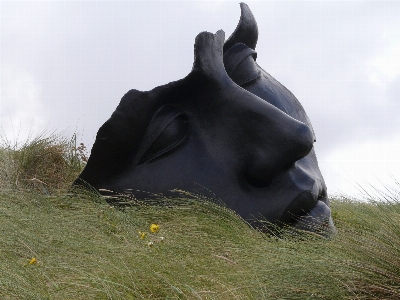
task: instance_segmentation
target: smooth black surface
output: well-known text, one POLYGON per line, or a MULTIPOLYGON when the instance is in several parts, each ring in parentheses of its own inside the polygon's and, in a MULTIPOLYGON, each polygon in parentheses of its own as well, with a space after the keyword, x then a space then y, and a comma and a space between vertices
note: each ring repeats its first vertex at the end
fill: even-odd
POLYGON ((129 191, 137 198, 146 198, 156 194, 165 194, 174 189, 203 193, 221 200, 245 219, 251 222, 256 219, 289 223, 301 228, 296 222, 307 214, 325 213, 322 223, 317 221, 312 225, 318 229, 329 220, 332 227, 324 180, 318 167, 313 145, 315 138, 310 121, 298 100, 282 85, 257 65, 255 48, 258 36, 257 24, 247 4, 241 3, 242 15, 236 30, 224 45, 224 31, 218 31, 215 35, 207 32, 200 33, 195 40, 195 60, 192 70, 185 78, 146 92, 132 90, 125 94, 115 111, 99 130, 87 165, 77 181, 84 180, 97 189, 105 189, 117 192, 129 191))

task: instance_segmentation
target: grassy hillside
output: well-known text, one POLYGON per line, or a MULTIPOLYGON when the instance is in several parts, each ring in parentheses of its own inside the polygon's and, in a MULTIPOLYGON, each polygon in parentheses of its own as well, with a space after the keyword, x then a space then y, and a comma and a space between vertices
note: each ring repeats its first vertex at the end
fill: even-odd
POLYGON ((194 199, 184 194, 168 200, 168 207, 138 203, 122 208, 109 205, 104 198, 91 191, 66 192, 69 185, 84 165, 86 156, 83 145, 76 146, 76 141, 53 136, 41 137, 16 147, 5 143, 0 151, 0 255, 0 299, 400 299, 400 207, 397 194, 393 193, 381 202, 359 202, 342 198, 332 200, 332 209, 339 234, 329 240, 310 233, 279 229, 269 234, 254 230, 232 212, 203 199, 194 199))

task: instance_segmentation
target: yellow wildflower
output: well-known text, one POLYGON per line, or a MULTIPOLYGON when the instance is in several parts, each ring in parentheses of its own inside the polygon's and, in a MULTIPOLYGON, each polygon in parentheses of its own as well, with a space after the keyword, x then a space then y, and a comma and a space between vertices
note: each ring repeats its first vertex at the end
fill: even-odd
POLYGON ((142 232, 138 231, 139 234, 141 239, 144 239, 146 237, 146 233, 144 232, 142 232))
POLYGON ((150 230, 153 234, 154 233, 159 231, 159 225, 155 224, 151 224, 150 226, 150 230))
POLYGON ((29 262, 30 265, 37 263, 37 261, 35 257, 33 257, 29 262))

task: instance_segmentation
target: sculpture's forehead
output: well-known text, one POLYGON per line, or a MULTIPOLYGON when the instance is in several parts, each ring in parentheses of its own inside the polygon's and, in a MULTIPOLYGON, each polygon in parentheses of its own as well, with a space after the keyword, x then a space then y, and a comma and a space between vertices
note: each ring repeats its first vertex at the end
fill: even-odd
MULTIPOLYGON (((240 101, 240 95, 247 93, 249 97, 258 98, 254 95, 251 95, 238 86, 230 82, 223 90, 220 86, 224 84, 210 78, 203 74, 192 72, 181 80, 157 87, 149 91, 143 92, 135 90, 131 90, 123 96, 119 104, 114 112, 108 122, 119 124, 121 122, 137 123, 144 124, 149 121, 156 111, 161 107, 165 105, 171 105, 183 110, 187 113, 194 117, 197 115, 206 115, 211 116, 219 113, 221 107, 227 106, 231 103, 240 101)), ((234 106, 230 106, 234 110, 234 106)))
POLYGON ((97 135, 97 140, 102 141, 132 144, 138 144, 141 138, 156 112, 162 107, 168 105, 183 111, 189 115, 195 120, 197 116, 205 116, 208 111, 208 116, 211 117, 213 111, 218 114, 218 110, 215 108, 219 102, 228 101, 219 94, 205 76, 197 74, 190 74, 190 75, 178 81, 157 87, 149 91, 144 92, 136 90, 131 90, 124 95, 119 104, 108 120, 100 128, 97 135))

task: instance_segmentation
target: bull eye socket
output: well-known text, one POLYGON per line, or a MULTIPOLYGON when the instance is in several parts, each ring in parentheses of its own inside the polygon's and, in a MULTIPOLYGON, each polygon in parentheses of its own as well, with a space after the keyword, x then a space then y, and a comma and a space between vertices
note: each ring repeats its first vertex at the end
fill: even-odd
POLYGON ((188 129, 188 116, 183 112, 173 107, 167 105, 160 108, 154 115, 150 122, 145 134, 138 152, 136 161, 138 165, 153 161, 171 152, 184 142, 188 129))

